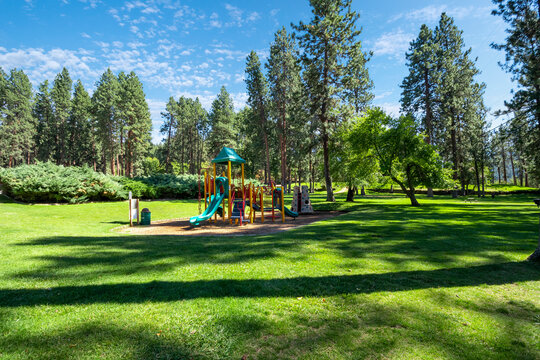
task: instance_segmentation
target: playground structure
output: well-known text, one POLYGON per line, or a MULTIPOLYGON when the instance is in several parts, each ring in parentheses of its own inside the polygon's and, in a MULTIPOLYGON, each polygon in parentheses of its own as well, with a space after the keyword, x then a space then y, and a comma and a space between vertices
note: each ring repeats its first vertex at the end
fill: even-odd
POLYGON ((308 187, 305 185, 303 185, 300 192, 299 186, 295 186, 294 189, 291 210, 300 214, 313 214, 314 212, 313 208, 310 201, 308 187))
POLYGON ((191 226, 199 226, 203 221, 218 222, 218 215, 222 216, 222 221, 232 224, 233 220, 241 226, 246 222, 252 223, 256 221, 258 211, 261 223, 264 223, 265 217, 270 217, 274 222, 279 211, 282 222, 285 223, 285 216, 296 218, 299 214, 290 210, 284 204, 284 190, 272 182, 268 185, 260 186, 250 183, 245 185, 244 170, 245 161, 232 149, 225 146, 212 161, 213 167, 204 171, 204 195, 203 199, 205 210, 200 215, 191 217, 189 221, 191 226), (241 165, 240 177, 235 185, 232 176, 232 165, 241 165), (217 165, 227 165, 226 172, 222 172, 221 176, 217 176, 217 165))

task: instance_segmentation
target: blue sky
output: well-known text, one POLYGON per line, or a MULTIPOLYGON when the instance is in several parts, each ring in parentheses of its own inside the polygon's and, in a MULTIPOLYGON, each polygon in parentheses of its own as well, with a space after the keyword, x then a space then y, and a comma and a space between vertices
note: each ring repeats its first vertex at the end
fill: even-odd
MULTIPOLYGON (((307 0, 237 1, 232 0, 218 1, 136 0, 124 1, 83 0, 0 0, 0 64, 6 71, 14 67, 24 69, 35 86, 46 78, 52 81, 63 66, 67 67, 73 79, 81 79, 90 92, 101 74, 109 66, 114 72, 135 70, 143 82, 154 125, 153 140, 159 142, 160 115, 169 96, 198 96, 204 107, 208 108, 223 84, 232 95, 237 109, 242 107, 246 100, 244 78, 245 58, 252 49, 256 50, 264 61, 275 31, 282 26, 290 27, 290 22, 309 21, 311 13, 307 0)), ((483 72, 477 79, 487 84, 485 101, 492 111, 502 108, 504 100, 509 98, 512 87, 510 76, 500 69, 496 62, 504 60, 504 54, 489 48, 491 42, 504 42, 506 25, 500 18, 489 15, 493 6, 490 0, 458 1, 399 1, 391 0, 367 1, 353 0, 353 8, 361 14, 359 24, 363 29, 361 39, 365 50, 375 52, 368 66, 375 88, 375 104, 396 115, 399 109, 400 83, 407 72, 404 55, 411 40, 417 36, 421 23, 435 27, 442 10, 451 15, 462 30, 466 46, 471 47, 473 56, 478 58, 477 66, 483 72)), ((504 120, 490 117, 494 126, 504 120)))

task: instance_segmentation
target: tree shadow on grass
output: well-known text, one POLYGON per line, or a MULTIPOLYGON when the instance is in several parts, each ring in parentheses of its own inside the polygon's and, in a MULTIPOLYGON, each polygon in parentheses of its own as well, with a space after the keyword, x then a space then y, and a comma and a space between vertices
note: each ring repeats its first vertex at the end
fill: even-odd
POLYGON ((421 289, 505 284, 526 281, 540 281, 540 268, 533 263, 509 262, 508 263, 424 271, 410 271, 375 274, 304 277, 269 279, 257 279, 237 280, 231 279, 187 281, 155 281, 144 283, 129 283, 71 286, 62 286, 46 289, 0 289, 0 307, 11 307, 45 305, 69 305, 103 303, 121 303, 166 302, 204 298, 238 297, 242 298, 261 297, 287 297, 310 296, 320 297, 344 294, 366 294, 376 292, 395 292, 421 289))
POLYGON ((16 246, 31 247, 34 252, 36 246, 66 248, 49 255, 36 256, 45 264, 36 268, 12 274, 13 278, 73 278, 79 281, 104 275, 128 275, 138 273, 159 273, 190 264, 206 264, 215 265, 259 261, 286 256, 306 259, 320 248, 339 254, 344 260, 342 266, 349 267, 361 266, 359 260, 373 260, 392 265, 388 269, 395 270, 407 269, 409 261, 437 266, 459 266, 463 264, 462 256, 475 257, 476 261, 494 263, 513 260, 516 253, 523 253, 523 260, 535 247, 537 240, 537 212, 535 208, 525 210, 496 205, 467 207, 456 204, 431 204, 421 208, 416 208, 393 205, 362 205, 359 210, 331 219, 284 232, 263 236, 227 237, 135 236, 121 236, 115 235, 95 237, 55 236, 22 242, 16 246))

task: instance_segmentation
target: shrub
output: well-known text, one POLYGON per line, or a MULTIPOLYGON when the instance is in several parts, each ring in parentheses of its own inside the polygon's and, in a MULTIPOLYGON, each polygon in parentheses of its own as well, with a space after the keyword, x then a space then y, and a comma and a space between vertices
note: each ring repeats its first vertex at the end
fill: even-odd
POLYGON ((47 162, 34 165, 23 165, 18 167, 6 169, 0 169, 0 180, 7 194, 15 199, 26 202, 60 202, 79 203, 88 201, 107 200, 119 200, 127 198, 127 194, 122 185, 110 177, 96 172, 87 167, 66 167, 47 162))

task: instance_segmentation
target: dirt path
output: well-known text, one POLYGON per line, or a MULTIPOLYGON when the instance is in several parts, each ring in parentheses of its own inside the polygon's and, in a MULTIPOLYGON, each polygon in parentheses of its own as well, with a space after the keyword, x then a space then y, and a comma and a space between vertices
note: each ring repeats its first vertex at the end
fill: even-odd
POLYGON ((273 223, 271 217, 265 216, 265 220, 262 224, 259 217, 253 224, 245 223, 242 227, 233 223, 232 225, 219 219, 217 223, 204 222, 198 227, 194 228, 189 225, 189 218, 155 221, 149 226, 124 227, 114 230, 121 233, 127 233, 137 235, 169 235, 192 236, 231 236, 260 235, 269 234, 284 231, 341 215, 344 212, 332 211, 328 212, 317 212, 311 215, 302 215, 295 219, 287 217, 284 224, 279 216, 273 223))

